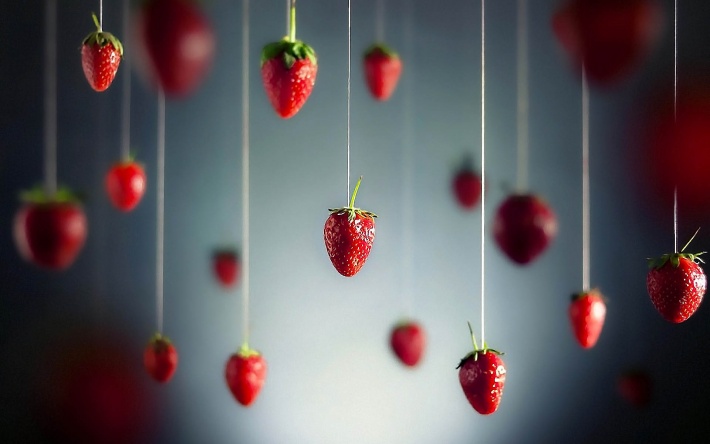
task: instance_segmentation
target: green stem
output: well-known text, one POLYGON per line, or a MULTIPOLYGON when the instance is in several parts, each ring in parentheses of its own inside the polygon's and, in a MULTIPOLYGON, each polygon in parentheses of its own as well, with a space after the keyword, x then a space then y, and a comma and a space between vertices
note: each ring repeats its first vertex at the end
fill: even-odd
POLYGON ((92 11, 92 17, 96 27, 99 32, 102 32, 102 27, 99 22, 97 16, 92 11))
POLYGON ((697 235, 700 229, 700 227, 699 227, 690 239, 683 247, 680 251, 682 253, 689 245, 694 239, 697 235))
POLYGON ((477 343, 470 322, 467 322, 471 336, 472 342, 474 349, 474 351, 478 351, 477 343))
POLYGON ((290 14, 289 29, 289 38, 288 36, 290 42, 296 42, 296 0, 291 0, 290 14))
POLYGON ((355 200, 360 184, 361 184, 362 176, 360 176, 357 182, 350 201, 349 208, 354 208, 354 204, 355 200))

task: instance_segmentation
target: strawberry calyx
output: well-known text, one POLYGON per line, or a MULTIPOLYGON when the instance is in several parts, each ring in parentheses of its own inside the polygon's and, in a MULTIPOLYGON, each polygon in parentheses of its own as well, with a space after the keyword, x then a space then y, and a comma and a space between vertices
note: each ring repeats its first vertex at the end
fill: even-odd
POLYGON ((238 253, 236 248, 231 246, 222 246, 224 247, 215 248, 213 251, 213 256, 217 257, 226 255, 231 256, 238 257, 238 253))
POLYGON ((160 332, 156 332, 151 338, 149 342, 150 345, 154 350, 159 351, 166 349, 168 346, 172 344, 171 340, 166 336, 162 335, 160 332))
POLYGON ((261 66, 273 59, 282 58, 284 65, 287 69, 291 69, 297 60, 302 60, 307 59, 315 66, 317 66, 317 57, 313 48, 309 45, 299 40, 289 40, 289 37, 285 37, 281 40, 267 44, 263 49, 261 55, 261 66))
POLYGON ((597 288, 593 288, 595 289, 591 289, 572 294, 571 296, 571 300, 574 301, 581 299, 588 296, 591 297, 596 297, 601 299, 606 302, 606 299, 602 294, 597 288))
POLYGON ((362 180, 362 176, 360 176, 354 190, 349 203, 349 206, 347 207, 332 209, 327 210, 332 214, 348 214, 348 221, 352 222, 357 216, 365 217, 372 219, 378 216, 374 213, 354 207, 354 202, 362 180))
POLYGON ((240 357, 247 359, 251 357, 258 356, 260 356, 261 353, 255 350, 250 348, 247 342, 245 341, 241 346, 237 353, 236 354, 240 357))
POLYGON ((673 268, 677 268, 680 263, 680 259, 683 258, 695 263, 705 263, 699 256, 705 253, 704 251, 699 253, 684 253, 685 250, 698 234, 700 228, 698 228, 694 234, 682 248, 679 252, 663 255, 658 258, 647 258, 649 268, 661 269, 669 260, 673 268))
POLYGON ((92 12, 92 17, 97 29, 97 30, 90 33, 86 36, 82 42, 83 45, 97 45, 101 47, 110 44, 118 51, 121 57, 123 57, 123 46, 119 39, 111 33, 103 31, 99 22, 95 14, 92 12))
POLYGON ((477 361, 479 353, 484 354, 491 352, 497 355, 503 355, 504 353, 488 347, 485 341, 482 349, 479 349, 473 331, 471 324, 468 321, 468 325, 473 345, 473 350, 465 355, 461 360, 456 368, 458 369, 462 367, 465 363, 467 361, 472 358, 477 361))
POLYGON ((19 197, 21 201, 25 203, 42 205, 61 204, 82 204, 82 198, 67 187, 59 187, 54 194, 49 194, 43 185, 38 185, 28 190, 21 191, 19 197))
POLYGON ((398 53, 383 43, 377 42, 368 47, 364 53, 364 57, 368 58, 367 57, 372 55, 378 53, 382 54, 389 58, 399 58, 398 53))

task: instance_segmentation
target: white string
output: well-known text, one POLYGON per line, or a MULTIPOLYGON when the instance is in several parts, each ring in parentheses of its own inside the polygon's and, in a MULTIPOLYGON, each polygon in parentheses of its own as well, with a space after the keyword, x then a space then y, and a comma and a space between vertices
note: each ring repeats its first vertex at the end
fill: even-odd
POLYGON ((481 342, 485 349, 485 0, 481 0, 481 342))
MULTIPOLYGON (((678 78, 677 74, 678 56, 677 34, 678 24, 678 9, 677 0, 674 0, 674 58, 673 62, 674 70, 673 99, 674 121, 674 125, 677 121, 677 92, 678 78)), ((678 253, 678 208, 677 185, 674 188, 673 217, 674 249, 674 253, 678 253)))
POLYGON ((517 167, 517 188, 519 192, 525 191, 528 185, 528 162, 529 140, 529 97, 528 74, 528 48, 527 25, 527 0, 518 0, 517 59, 517 84, 518 88, 517 107, 517 146, 518 150, 517 167))
POLYGON ((244 342, 248 343, 250 331, 249 321, 250 273, 250 244, 249 240, 250 228, 250 199, 249 156, 250 152, 249 121, 249 36, 250 32, 249 25, 249 0, 243 0, 242 31, 242 128, 242 200, 243 204, 242 221, 242 240, 243 244, 242 258, 243 266, 242 321, 244 342))
POLYGON ((589 90, 585 71, 583 66, 582 71, 582 174, 582 276, 582 287, 583 291, 589 290, 590 286, 590 190, 589 167, 589 90))
POLYGON ((157 325, 158 333, 162 334, 163 328, 163 286, 164 250, 164 185, 165 175, 164 171, 165 167, 165 96, 161 87, 158 91, 158 120, 157 143, 157 183, 156 187, 157 193, 157 218, 156 249, 156 291, 157 325))
MULTIPOLYGON (((412 267, 413 263, 412 252, 412 226, 414 219, 412 215, 413 207, 412 203, 413 163, 413 125, 412 74, 408 73, 403 80, 403 99, 402 103, 403 111, 402 163, 403 191, 402 207, 403 227, 403 242, 402 253, 403 261, 402 304, 405 316, 411 316, 412 310, 412 267)), ((414 53, 413 48, 414 35, 413 30, 413 14, 412 0, 408 0, 405 5, 403 29, 404 33, 404 51, 405 59, 410 66, 414 66, 413 57, 414 53)))
POLYGON ((99 17, 99 31, 103 31, 103 0, 100 0, 99 17))
POLYGON ((346 206, 349 206, 350 194, 350 172, 351 168, 350 151, 350 142, 351 134, 350 136, 351 106, 351 38, 352 40, 351 31, 351 0, 348 0, 348 40, 347 63, 347 140, 346 144, 347 148, 347 183, 346 206))
POLYGON ((45 191, 48 196, 54 196, 57 191, 57 48, 56 44, 57 26, 57 0, 45 0, 45 43, 44 98, 44 159, 45 191))
MULTIPOLYGON (((122 113, 121 142, 121 157, 122 161, 128 160, 130 156, 130 135, 131 91, 131 80, 130 59, 124 52, 123 61, 123 68, 122 113)), ((122 32, 124 38, 129 35, 130 29, 130 0, 123 0, 123 23, 122 32)))
POLYGON ((385 25, 384 14, 385 16, 384 7, 384 0, 376 0, 376 5, 375 12, 376 16, 375 25, 376 30, 375 33, 375 38, 376 42, 384 43, 385 25))

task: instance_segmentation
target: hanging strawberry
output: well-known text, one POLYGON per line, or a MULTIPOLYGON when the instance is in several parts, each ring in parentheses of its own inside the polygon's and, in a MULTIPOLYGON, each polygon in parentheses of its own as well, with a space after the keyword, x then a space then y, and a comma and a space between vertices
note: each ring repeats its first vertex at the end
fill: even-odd
POLYGON ((225 288, 229 288, 235 285, 239 277, 240 271, 240 265, 239 256, 234 248, 217 249, 212 256, 212 266, 214 275, 220 284, 225 288))
POLYGON ((123 55, 123 47, 119 39, 109 32, 104 32, 95 14, 91 14, 97 29, 86 36, 82 43, 81 54, 83 71, 87 80, 92 88, 96 91, 101 92, 106 90, 111 84, 115 77, 123 55))
POLYGON ((459 372, 459 381, 466 397, 473 408, 479 413, 485 415, 493 413, 498 409, 502 396, 506 378, 506 370, 505 365, 500 357, 501 353, 488 347, 485 343, 482 350, 478 348, 469 323, 474 350, 466 355, 460 362, 458 366, 459 372))
POLYGON ((267 365, 262 355, 257 351, 253 350, 245 343, 236 354, 231 355, 226 364, 225 375, 226 382, 231 392, 237 401, 242 405, 246 407, 250 406, 257 398, 261 390, 265 380, 267 369, 267 365))
POLYGON ((139 67, 154 85, 162 88, 166 95, 176 97, 185 97, 196 90, 210 70, 213 62, 216 41, 212 27, 193 0, 148 0, 142 5, 136 21, 137 39, 137 51, 139 67))
POLYGON ((601 333, 604 324, 606 312, 606 306, 603 295, 599 291, 595 289, 573 295, 571 303, 569 307, 569 317, 576 340, 584 348, 589 348, 594 347, 601 333))
POLYGON ((25 259, 41 267, 54 270, 62 270, 68 268, 74 261, 84 245, 87 234, 87 220, 83 209, 77 197, 66 189, 61 189, 53 196, 49 196, 39 187, 21 194, 21 198, 24 204, 17 212, 14 219, 14 240, 21 256, 25 259))
POLYGON ((160 383, 167 383, 172 377, 176 370, 178 363, 178 357, 177 350, 169 339, 159 333, 156 333, 144 350, 144 366, 149 375, 156 381, 160 383))
POLYGON ((617 390, 621 397, 634 407, 641 408, 646 407, 651 401, 653 393, 653 382, 648 372, 640 369, 634 369, 623 372, 617 379, 617 390))
POLYGON ((557 222, 556 217, 551 208, 540 197, 530 194, 516 194, 508 197, 498 208, 494 222, 494 239, 503 252, 514 262, 521 265, 528 264, 540 255, 548 246, 557 233, 557 222))
POLYGON ((407 320, 399 323, 392 329, 390 339, 390 345, 392 350, 401 362, 408 367, 416 366, 422 357, 425 346, 426 340, 425 332, 419 323, 407 320))
POLYGON ((647 289, 654 306, 664 319, 673 323, 679 323, 683 322, 692 316, 698 308, 706 291, 707 281, 706 276, 698 262, 703 262, 699 256, 705 252, 693 254, 683 252, 693 239, 695 234, 682 249, 679 253, 665 254, 658 258, 647 259, 650 270, 647 276, 647 289))
POLYGON ((105 188, 110 200, 115 207, 120 210, 126 212, 133 210, 141 200, 146 190, 146 175, 142 165, 131 159, 126 161, 114 164, 109 170, 105 178, 105 188))
POLYGON ((310 95, 315 84, 318 67, 316 54, 312 47, 296 38, 296 17, 295 0, 292 0, 290 11, 289 35, 279 41, 268 44, 263 48, 261 56, 261 76, 266 93, 274 109, 279 116, 285 119, 290 118, 297 114, 310 95))
POLYGON ((324 239, 327 252, 333 265, 340 274, 347 277, 351 277, 358 273, 369 256, 375 236, 375 214, 355 207, 354 203, 362 178, 360 177, 355 187, 348 207, 333 209, 328 209, 331 213, 326 221, 324 229, 324 239))
POLYGON ((656 0, 568 0, 554 15, 552 25, 554 31, 562 46, 577 67, 583 67, 590 82, 598 84, 611 84, 625 77, 641 62, 659 33, 660 25, 660 9, 656 0))
POLYGON ((473 210, 481 199, 482 184, 480 176, 474 171, 471 160, 466 158, 461 167, 454 177, 451 184, 452 190, 457 201, 462 209, 467 210, 473 210))
POLYGON ((402 63, 397 53, 382 43, 377 43, 368 48, 364 55, 364 65, 365 79, 368 87, 372 95, 376 100, 383 101, 388 100, 396 88, 402 71, 402 63))

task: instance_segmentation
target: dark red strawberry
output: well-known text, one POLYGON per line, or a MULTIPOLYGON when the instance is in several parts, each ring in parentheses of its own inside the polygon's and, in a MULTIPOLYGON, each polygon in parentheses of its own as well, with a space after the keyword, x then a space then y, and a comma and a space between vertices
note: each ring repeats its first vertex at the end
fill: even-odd
POLYGON ((104 32, 95 14, 91 14, 97 29, 86 36, 82 43, 81 53, 82 59, 82 67, 86 78, 90 85, 94 90, 99 92, 104 91, 111 85, 115 77, 123 55, 123 47, 119 39, 109 32, 104 32))
POLYGON ((264 87, 271 104, 278 115, 285 119, 292 117, 297 113, 305 103, 310 95, 315 84, 318 68, 316 54, 312 47, 296 38, 295 31, 295 1, 291 7, 289 35, 277 42, 270 43, 263 48, 261 56, 261 75, 264 87))
POLYGON ((163 89, 168 96, 183 97, 193 92, 201 83, 211 68, 215 52, 216 40, 212 27, 193 0, 148 0, 143 5, 136 20, 137 30, 137 51, 139 66, 154 84, 163 89))
POLYGON ((503 252, 513 261, 518 264, 524 265, 532 261, 540 255, 548 246, 557 233, 557 222, 556 217, 552 210, 540 197, 530 194, 515 194, 508 197, 500 206, 497 211, 494 222, 494 239, 503 252))
POLYGON ((146 175, 142 165, 129 159, 128 161, 117 163, 110 168, 105 179, 105 186, 108 196, 115 207, 122 211, 130 211, 136 207, 144 195, 146 188, 146 175))
POLYGON ((506 378, 506 369, 498 351, 489 348, 484 344, 483 350, 478 348, 471 332, 474 345, 474 350, 466 355, 460 362, 458 366, 459 372, 459 380, 464 393, 471 406, 479 413, 485 415, 493 413, 498 409, 502 396, 506 378))
POLYGON ((595 345, 601 333, 604 324, 606 312, 606 304, 603 296, 598 290, 594 289, 572 295, 572 301, 569 307, 569 317, 574 335, 579 344, 584 348, 590 348, 595 345))
POLYGON ((469 167, 464 167, 455 175, 452 184, 452 189, 457 201, 461 207, 466 210, 472 210, 479 202, 481 195, 482 186, 480 176, 469 167))
POLYGON ((651 400, 653 392, 653 382, 650 376, 645 370, 635 369, 624 372, 620 375, 617 381, 617 389, 620 395, 630 404, 635 407, 642 408, 648 405, 651 400))
POLYGON ((641 62, 659 33, 660 27, 660 9, 656 0, 568 0, 554 15, 552 25, 558 39, 577 67, 583 66, 590 81, 599 84, 608 84, 618 81, 629 73, 641 62))
POLYGON ((402 63, 397 53, 392 50, 384 44, 378 43, 368 48, 364 55, 364 68, 366 83, 373 97, 380 101, 385 101, 389 99, 395 90, 402 71, 402 63))
POLYGON ((655 259, 647 259, 650 270, 647 276, 647 290, 654 306, 664 319, 673 323, 679 323, 683 322, 692 316, 698 308, 706 291, 707 281, 706 276, 697 262, 704 262, 698 257, 705 252, 694 254, 682 253, 695 236, 682 248, 680 253, 667 254, 655 259))
POLYGON ((40 187, 22 194, 22 199, 25 203, 15 215, 14 224, 14 240, 21 256, 34 264, 48 269, 61 270, 68 268, 74 261, 84 245, 87 234, 87 220, 82 207, 75 195, 65 189, 60 189, 54 196, 49 197, 40 187))
POLYGON ((212 256, 212 263, 214 275, 222 286, 226 288, 232 287, 238 280, 240 272, 240 264, 239 257, 236 251, 230 248, 231 249, 221 249, 214 252, 212 256))
POLYGON ((353 276, 359 272, 369 255, 375 236, 375 214, 355 207, 354 203, 362 178, 361 176, 356 185, 348 207, 328 210, 332 212, 326 221, 324 229, 324 239, 327 252, 333 265, 340 274, 347 277, 353 276))
POLYGON ((425 333, 421 325, 416 322, 407 320, 399 323, 392 329, 390 340, 390 345, 392 350, 402 363, 407 366, 412 367, 418 364, 423 354, 426 342, 426 338, 425 333))
POLYGON ((237 401, 244 406, 250 406, 255 400, 260 392, 265 380, 267 369, 267 365, 262 355, 257 351, 250 349, 248 345, 244 344, 237 353, 232 354, 226 363, 225 376, 226 382, 231 392, 237 401))
POLYGON ((166 383, 171 379, 175 372, 178 364, 178 354, 176 349, 169 339, 157 332, 150 341, 144 351, 144 366, 149 375, 156 381, 160 383, 166 383))

